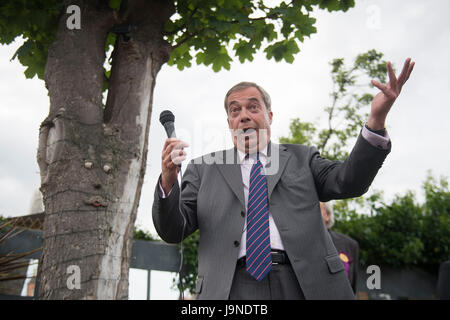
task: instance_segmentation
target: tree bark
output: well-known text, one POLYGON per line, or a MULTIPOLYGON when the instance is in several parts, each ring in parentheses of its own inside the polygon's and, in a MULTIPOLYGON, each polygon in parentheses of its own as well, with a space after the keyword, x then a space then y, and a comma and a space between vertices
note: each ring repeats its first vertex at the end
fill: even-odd
POLYGON ((156 76, 162 65, 169 58, 170 48, 162 36, 165 23, 173 13, 173 3, 166 1, 153 1, 137 0, 123 1, 119 16, 107 6, 108 1, 71 0, 64 3, 63 11, 70 5, 78 5, 81 9, 81 30, 69 30, 66 26, 67 15, 62 14, 55 42, 49 48, 45 77, 50 99, 50 111, 48 117, 41 123, 38 158, 41 174, 41 185, 46 213, 43 234, 43 254, 40 262, 39 299, 128 299, 128 272, 134 226, 146 165, 152 99, 156 76), (103 69, 106 36, 111 28, 118 23, 131 23, 132 29, 128 39, 118 36, 113 54, 111 75, 106 106, 102 106, 103 69), (77 266, 80 272, 80 289, 73 288, 76 280, 68 270, 68 266, 77 266))

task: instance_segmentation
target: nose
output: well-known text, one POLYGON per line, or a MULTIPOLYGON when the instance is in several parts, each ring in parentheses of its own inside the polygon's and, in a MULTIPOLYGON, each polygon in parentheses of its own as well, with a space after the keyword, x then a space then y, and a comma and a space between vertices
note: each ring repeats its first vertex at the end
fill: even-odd
POLYGON ((251 120, 247 112, 248 112, 245 108, 241 111, 240 116, 240 122, 243 123, 247 122, 251 120))

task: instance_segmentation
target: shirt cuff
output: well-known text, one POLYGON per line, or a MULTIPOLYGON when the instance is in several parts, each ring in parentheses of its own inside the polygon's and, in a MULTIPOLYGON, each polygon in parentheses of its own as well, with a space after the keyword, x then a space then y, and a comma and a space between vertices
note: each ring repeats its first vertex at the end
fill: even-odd
POLYGON ((377 148, 385 150, 389 149, 389 146, 390 138, 386 130, 385 130, 383 135, 375 133, 371 131, 364 126, 361 133, 364 139, 370 143, 372 145, 377 148))
POLYGON ((161 180, 159 178, 158 183, 158 184, 160 192, 159 194, 162 199, 164 199, 168 197, 169 197, 170 194, 173 188, 172 186, 172 188, 167 195, 165 193, 163 189, 161 184, 161 180))

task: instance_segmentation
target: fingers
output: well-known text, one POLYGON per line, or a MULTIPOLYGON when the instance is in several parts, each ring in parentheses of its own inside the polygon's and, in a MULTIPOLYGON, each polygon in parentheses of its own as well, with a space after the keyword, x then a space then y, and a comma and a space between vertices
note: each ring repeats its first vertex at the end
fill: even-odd
POLYGON ((371 83, 376 87, 382 91, 385 92, 387 89, 387 87, 379 82, 374 80, 372 80, 371 83))
POLYGON ((405 62, 402 72, 399 78, 399 82, 401 86, 402 85, 409 79, 410 75, 414 68, 415 64, 415 62, 411 62, 411 58, 408 58, 405 62))
POLYGON ((405 82, 409 79, 410 75, 412 72, 414 68, 415 64, 415 62, 412 62, 409 67, 409 68, 405 82))
POLYGON ((397 92, 397 87, 398 89, 397 82, 397 78, 391 64, 391 62, 388 62, 387 65, 389 77, 390 81, 389 82, 392 89, 396 92, 397 92))
POLYGON ((169 164, 173 164, 178 166, 183 161, 187 158, 187 155, 185 151, 183 150, 175 149, 168 155, 167 155, 163 161, 164 161, 169 164))
POLYGON ((169 147, 171 145, 180 145, 181 147, 181 148, 190 146, 185 142, 176 138, 168 138, 168 140, 167 138, 163 147, 163 151, 169 147))
POLYGON ((388 96, 398 96, 405 82, 408 80, 411 73, 415 66, 415 62, 411 62, 411 58, 406 59, 402 70, 397 80, 396 76, 394 70, 393 70, 391 62, 387 62, 387 66, 389 78, 389 82, 386 86, 374 80, 371 81, 373 85, 380 89, 384 93, 388 96))
POLYGON ((162 153, 162 163, 163 167, 170 170, 174 170, 176 166, 187 158, 186 152, 183 149, 190 146, 185 142, 175 138, 168 138, 165 142, 162 153))
POLYGON ((400 75, 398 79, 400 86, 404 84, 406 82, 408 74, 410 64, 411 60, 409 57, 405 62, 402 70, 400 75))

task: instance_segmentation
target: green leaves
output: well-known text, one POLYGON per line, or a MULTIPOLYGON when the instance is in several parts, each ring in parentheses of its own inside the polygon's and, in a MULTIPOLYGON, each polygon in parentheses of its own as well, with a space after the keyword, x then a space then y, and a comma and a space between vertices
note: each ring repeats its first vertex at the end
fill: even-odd
POLYGON ((340 10, 346 12, 351 6, 352 8, 355 4, 354 0, 317 0, 315 1, 311 1, 311 3, 315 4, 319 4, 320 9, 328 9, 328 11, 336 11, 340 10))
POLYGON ((109 0, 109 7, 115 10, 115 11, 119 11, 120 9, 120 5, 121 7, 122 0, 109 0))
MULTIPOLYGON (((220 44, 220 42, 213 38, 209 38, 205 43, 205 47, 195 55, 197 64, 203 64, 207 66, 212 65, 213 70, 217 72, 223 68, 229 70, 230 66, 231 59, 226 48, 220 44)), ((179 70, 182 70, 186 67, 191 67, 192 54, 191 56, 189 45, 186 43, 182 43, 172 54, 168 62, 169 65, 176 65, 179 70)))
POLYGON ((359 242, 360 248, 360 263, 366 263, 385 264, 397 267, 416 265, 436 270, 441 262, 450 259, 450 195, 447 179, 442 178, 438 183, 430 174, 423 187, 426 196, 424 205, 416 203, 414 194, 409 191, 401 196, 397 196, 387 205, 379 195, 374 199, 367 199, 360 201, 360 208, 368 208, 370 213, 362 209, 357 213, 348 205, 351 200, 337 201, 334 207, 336 218, 335 230, 350 236, 359 242), (431 189, 434 196, 430 197, 431 189))
POLYGON ((37 0, 33 1, 19 0, 5 2, 0 5, 0 44, 8 44, 18 37, 25 38, 24 44, 17 50, 12 59, 16 58, 27 68, 24 73, 27 78, 32 78, 36 75, 43 80, 48 48, 55 38, 57 26, 58 15, 60 11, 61 4, 61 0, 37 0))
POLYGON ((366 53, 358 55, 356 59, 354 64, 356 69, 364 70, 368 76, 384 84, 386 81, 387 70, 386 61, 382 60, 383 54, 373 49, 366 53))
MULTIPOLYGON (((185 272, 182 272, 182 280, 184 285, 184 289, 189 291, 190 294, 195 294, 197 275, 198 277, 198 248, 200 237, 199 229, 197 230, 183 241, 183 253, 184 259, 185 272)), ((173 284, 179 289, 179 278, 174 276, 173 280, 173 284)))
POLYGON ((320 130, 311 130, 311 128, 315 128, 313 124, 306 122, 302 122, 298 119, 293 119, 290 128, 290 137, 280 139, 288 143, 308 144, 317 146, 321 154, 326 158, 334 160, 344 160, 348 155, 350 148, 350 143, 359 133, 365 121, 368 117, 367 109, 373 99, 369 78, 374 78, 382 83, 387 74, 381 72, 386 69, 386 61, 382 60, 383 54, 372 49, 367 52, 357 56, 352 66, 346 66, 343 58, 338 58, 334 59, 330 62, 331 70, 331 76, 333 83, 333 90, 330 94, 332 100, 330 105, 324 108, 328 122, 328 127, 320 130))
POLYGON ((289 127, 290 129, 290 137, 280 137, 280 143, 297 144, 312 145, 313 143, 314 137, 316 133, 316 127, 313 123, 307 122, 301 122, 299 117, 292 120, 289 127))
MULTIPOLYGON (((267 58, 292 63, 300 50, 299 45, 304 39, 317 31, 314 25, 316 21, 310 14, 316 6, 331 11, 345 11, 354 5, 354 0, 303 0, 287 2, 281 2, 277 5, 270 7, 264 4, 264 1, 244 0, 175 0, 176 13, 165 25, 165 39, 174 46, 168 64, 177 66, 181 70, 192 65, 192 60, 212 67, 214 71, 229 69, 233 56, 237 57, 240 62, 251 61, 258 50, 264 50, 267 58), (211 46, 211 40, 215 41, 215 45, 211 46)), ((21 35, 26 40, 26 46, 19 50, 15 56, 23 65, 27 66, 26 76, 43 78, 48 47, 53 42, 58 24, 58 17, 62 4, 62 0, 37 0, 33 1, 15 0, 0 5, 0 43, 8 44, 21 35)), ((113 9, 119 12, 122 0, 109 0, 108 4, 113 9)))
POLYGON ((272 45, 268 46, 264 51, 266 52, 266 57, 269 59, 274 58, 277 62, 283 59, 288 63, 292 63, 294 60, 294 55, 300 51, 296 42, 294 39, 282 40, 284 41, 277 42, 272 45))
POLYGON ((443 261, 450 260, 450 192, 447 178, 443 177, 442 176, 438 182, 429 172, 426 180, 423 186, 426 201, 423 209, 425 215, 423 225, 424 229, 423 236, 423 241, 425 246, 427 263, 432 264, 438 264, 443 261))
POLYGON ((212 67, 215 72, 217 72, 224 68, 228 70, 230 69, 230 62, 231 60, 225 47, 220 45, 218 46, 209 46, 210 49, 204 52, 199 52, 196 56, 197 60, 197 64, 204 64, 208 66, 212 64, 212 67))
POLYGON ((173 51, 168 62, 169 65, 176 65, 179 70, 183 70, 186 67, 190 67, 191 63, 192 57, 189 51, 189 45, 186 43, 181 44, 176 50, 173 51))
POLYGON ((241 63, 245 62, 245 60, 253 61, 253 55, 256 51, 256 47, 255 46, 252 42, 243 40, 240 40, 239 42, 235 44, 233 48, 235 51, 237 56, 238 56, 241 63))
POLYGON ((204 47, 203 51, 197 54, 197 64, 213 65, 213 69, 215 72, 220 71, 221 67, 225 67, 226 69, 230 69, 230 63, 231 59, 228 54, 227 49, 222 45, 218 39, 214 38, 207 38, 204 43, 204 47))
POLYGON ((267 58, 292 63, 300 50, 299 43, 304 41, 305 36, 309 36, 318 31, 314 26, 316 19, 309 15, 315 6, 332 11, 345 10, 354 5, 354 1, 315 1, 309 0, 282 2, 273 7, 266 6, 263 1, 241 0, 217 0, 213 1, 197 0, 190 0, 186 1, 177 1, 176 6, 177 14, 165 25, 166 37, 167 41, 173 45, 174 49, 169 61, 169 65, 175 65, 181 70, 191 65, 190 61, 195 58, 198 64, 212 65, 214 71, 229 69, 233 53, 241 62, 252 61, 255 53, 260 49, 264 50, 267 58), (212 48, 210 43, 212 39, 217 43, 212 48), (185 47, 186 43, 189 50, 185 47))

